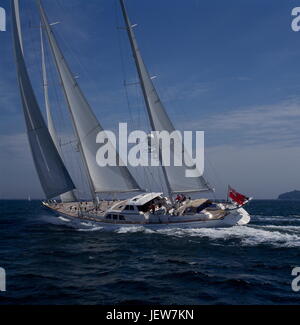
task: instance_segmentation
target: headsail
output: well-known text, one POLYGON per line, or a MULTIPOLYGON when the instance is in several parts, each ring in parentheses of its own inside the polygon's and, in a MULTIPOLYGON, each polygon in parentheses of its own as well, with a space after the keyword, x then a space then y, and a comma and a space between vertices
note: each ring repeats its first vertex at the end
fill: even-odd
POLYGON ((46 198, 50 199, 75 188, 75 187, 52 140, 42 115, 32 87, 27 71, 23 54, 23 50, 18 0, 12 0, 12 20, 15 52, 17 68, 17 73, 26 125, 28 137, 35 165, 41 184, 45 194, 46 198))
MULTIPOLYGON (((63 160, 62 151, 59 142, 52 115, 50 103, 49 99, 48 84, 47 70, 46 65, 45 54, 45 50, 43 36, 43 31, 42 26, 41 24, 40 29, 41 46, 42 62, 42 70, 43 82, 44 96, 47 115, 48 129, 56 148, 60 155, 63 160)), ((61 197, 61 201, 65 203, 69 202, 73 202, 77 201, 74 191, 73 190, 66 193, 61 194, 60 199, 61 197)))
MULTIPOLYGON (((124 0, 120 0, 121 5, 130 41, 131 46, 136 64, 141 85, 149 117, 152 130, 155 131, 167 131, 171 134, 175 129, 165 110, 146 67, 141 55, 134 32, 125 7, 124 0)), ((185 149, 185 156, 186 160, 181 162, 183 163, 181 167, 174 166, 164 167, 163 165, 163 170, 168 188, 169 194, 174 193, 184 192, 188 193, 206 191, 210 191, 211 189, 203 177, 187 178, 185 173, 187 168, 189 168, 186 163, 189 158, 188 154, 185 149)), ((192 165, 192 163, 188 165, 192 165)))
MULTIPOLYGON (((84 162, 87 168, 88 174, 92 188, 96 193, 115 192, 123 192, 140 191, 141 189, 126 167, 116 166, 98 167, 96 160, 96 156, 99 145, 96 144, 96 138, 99 132, 104 131, 99 123, 91 108, 72 73, 62 53, 52 30, 40 1, 37 0, 41 15, 41 19, 46 31, 55 61, 57 69, 59 73, 72 118, 73 125, 78 138, 79 143, 84 162)), ((116 150, 114 147, 112 150, 116 150)))

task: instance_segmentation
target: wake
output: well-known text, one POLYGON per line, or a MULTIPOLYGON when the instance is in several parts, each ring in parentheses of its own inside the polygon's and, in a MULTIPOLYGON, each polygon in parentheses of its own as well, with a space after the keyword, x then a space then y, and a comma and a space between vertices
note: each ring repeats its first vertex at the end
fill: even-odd
POLYGON ((205 240, 214 244, 218 242, 231 246, 236 246, 253 247, 257 246, 286 247, 300 247, 300 218, 296 216, 283 217, 281 216, 268 217, 260 216, 254 216, 251 223, 246 226, 238 226, 227 228, 189 228, 151 229, 141 226, 135 226, 129 227, 121 226, 117 228, 111 227, 100 227, 96 224, 91 222, 82 222, 75 224, 69 220, 64 218, 59 218, 59 223, 56 217, 56 224, 71 227, 80 232, 113 232, 119 234, 127 234, 142 233, 146 235, 159 234, 163 236, 167 236, 181 238, 191 238, 205 240), (260 224, 261 222, 269 224, 260 224))

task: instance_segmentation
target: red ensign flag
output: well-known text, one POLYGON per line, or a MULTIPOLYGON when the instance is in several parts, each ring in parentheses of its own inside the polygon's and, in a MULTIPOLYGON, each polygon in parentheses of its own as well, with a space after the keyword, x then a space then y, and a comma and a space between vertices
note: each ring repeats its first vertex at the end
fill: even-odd
POLYGON ((240 193, 239 193, 235 190, 229 186, 228 189, 228 196, 231 200, 239 205, 243 205, 249 201, 249 198, 244 195, 240 193))

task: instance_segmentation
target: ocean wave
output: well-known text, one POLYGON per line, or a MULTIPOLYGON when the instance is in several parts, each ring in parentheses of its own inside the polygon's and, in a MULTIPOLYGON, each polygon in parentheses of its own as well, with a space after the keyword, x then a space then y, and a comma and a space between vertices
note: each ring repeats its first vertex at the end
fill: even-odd
POLYGON ((94 227, 94 225, 90 222, 81 222, 80 224, 87 227, 94 227))
POLYGON ((144 227, 142 226, 133 226, 131 227, 121 227, 115 231, 120 234, 131 233, 141 232, 146 233, 155 233, 155 231, 144 227))
POLYGON ((283 216, 270 216, 256 215, 252 215, 251 218, 252 221, 257 221, 270 222, 268 221, 275 222, 273 221, 280 222, 291 222, 289 221, 297 222, 297 224, 300 220, 300 216, 295 215, 283 216))
POLYGON ((76 229, 77 231, 82 232, 91 232, 103 230, 103 227, 93 227, 89 228, 82 228, 76 229))
POLYGON ((58 219, 64 222, 72 222, 68 219, 60 216, 59 218, 58 216, 58 219))
POLYGON ((287 225, 289 226, 283 225, 263 225, 265 226, 260 226, 260 228, 273 229, 275 229, 285 231, 289 231, 300 232, 300 226, 293 226, 287 225))
POLYGON ((295 226, 275 225, 265 225, 261 226, 257 225, 253 225, 249 226, 238 226, 227 228, 189 228, 185 229, 181 228, 158 229, 154 230, 141 226, 134 226, 128 227, 122 226, 116 229, 101 227, 94 227, 83 229, 78 229, 78 231, 112 231, 119 234, 131 234, 135 233, 154 234, 158 234, 166 236, 199 238, 211 240, 215 242, 219 240, 228 241, 229 246, 230 245, 253 246, 266 245, 277 247, 300 247, 300 227, 295 226), (233 241, 239 241, 237 243, 233 241))
MULTIPOLYGON (((220 241, 228 241, 227 245, 255 246, 266 245, 276 247, 300 247, 300 226, 288 224, 278 224, 277 221, 283 221, 290 222, 291 220, 295 221, 299 221, 299 218, 278 216, 268 216, 268 217, 256 215, 253 218, 254 223, 247 226, 237 226, 229 228, 176 228, 152 229, 142 226, 131 226, 107 227, 99 226, 93 223, 85 222, 81 222, 81 227, 75 227, 77 231, 84 232, 107 231, 112 231, 119 234, 131 234, 135 233, 154 234, 158 234, 166 236, 182 237, 186 237, 206 239, 213 242, 214 246, 220 244, 220 241), (254 221, 271 221, 271 224, 265 224, 261 225, 254 221)), ((67 224, 71 221, 62 217, 57 218, 67 224)))
POLYGON ((277 247, 300 247, 300 227, 295 226, 265 225, 263 226, 255 225, 249 226, 238 226, 227 228, 191 228, 185 229, 179 228, 159 229, 153 230, 142 226, 122 227, 115 229, 108 229, 100 227, 96 227, 89 229, 83 229, 80 231, 95 231, 99 230, 106 231, 113 231, 119 234, 131 234, 135 233, 154 234, 158 234, 166 236, 198 238, 212 240, 217 245, 216 241, 220 240, 227 241, 229 245, 253 246, 266 245, 277 247), (239 241, 237 243, 233 241, 239 241))
POLYGON ((267 245, 279 247, 300 247, 300 235, 284 233, 277 231, 266 230, 261 227, 241 226, 237 226, 235 227, 227 228, 205 229, 207 228, 197 229, 178 229, 158 230, 157 232, 162 234, 182 237, 186 236, 202 238, 206 238, 210 240, 239 240, 239 245, 246 246, 250 246, 267 245))

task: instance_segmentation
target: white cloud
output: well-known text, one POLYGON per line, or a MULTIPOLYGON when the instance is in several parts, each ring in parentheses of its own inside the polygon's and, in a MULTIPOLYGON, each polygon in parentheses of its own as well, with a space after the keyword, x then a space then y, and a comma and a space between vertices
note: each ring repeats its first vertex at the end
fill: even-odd
POLYGON ((289 99, 273 105, 265 105, 249 107, 244 107, 216 114, 212 114, 204 118, 202 117, 184 124, 185 129, 190 129, 205 130, 208 137, 214 137, 215 143, 222 144, 228 144, 240 146, 246 145, 269 144, 273 144, 280 147, 293 146, 299 142, 300 132, 299 126, 300 122, 300 99, 289 99))

